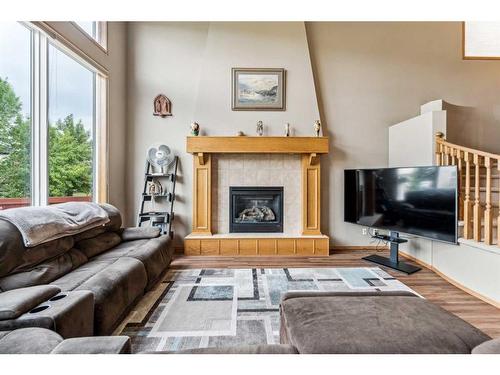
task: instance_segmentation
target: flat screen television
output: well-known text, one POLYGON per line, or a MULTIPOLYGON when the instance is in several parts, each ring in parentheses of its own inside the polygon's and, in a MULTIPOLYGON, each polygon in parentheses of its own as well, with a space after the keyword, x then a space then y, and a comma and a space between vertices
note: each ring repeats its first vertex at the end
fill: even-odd
POLYGON ((353 169, 344 171, 344 221, 384 230, 406 233, 435 240, 457 243, 457 205, 458 175, 456 166, 429 166, 427 167, 414 167, 371 169, 353 169))

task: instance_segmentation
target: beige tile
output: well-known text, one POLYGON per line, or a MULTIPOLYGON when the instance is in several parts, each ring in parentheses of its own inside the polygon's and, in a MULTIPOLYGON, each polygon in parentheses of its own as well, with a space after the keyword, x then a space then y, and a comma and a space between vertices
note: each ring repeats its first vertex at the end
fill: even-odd
POLYGON ((244 155, 234 154, 232 154, 229 159, 229 170, 242 170, 244 165, 244 155))
POLYGON ((282 154, 272 154, 271 156, 270 154, 268 168, 271 169, 277 169, 282 170, 284 165, 284 155, 282 154))

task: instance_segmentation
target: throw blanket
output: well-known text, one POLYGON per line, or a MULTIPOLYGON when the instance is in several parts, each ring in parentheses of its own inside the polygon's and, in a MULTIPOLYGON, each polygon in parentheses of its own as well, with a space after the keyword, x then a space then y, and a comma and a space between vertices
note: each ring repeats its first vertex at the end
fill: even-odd
POLYGON ((59 238, 80 233, 93 228, 106 224, 109 220, 108 214, 102 207, 95 203, 85 202, 70 202, 66 203, 41 207, 27 207, 8 209, 0 212, 0 218, 8 221, 15 225, 21 233, 26 247, 32 247, 59 238))

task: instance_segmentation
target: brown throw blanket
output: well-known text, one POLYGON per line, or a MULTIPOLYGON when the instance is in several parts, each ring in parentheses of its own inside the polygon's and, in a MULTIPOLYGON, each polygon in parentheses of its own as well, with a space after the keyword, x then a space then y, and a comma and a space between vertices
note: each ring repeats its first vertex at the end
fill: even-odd
POLYGON ((27 207, 8 209, 0 212, 0 218, 8 221, 15 225, 21 233, 26 247, 32 247, 59 238, 80 233, 93 228, 106 224, 109 220, 108 214, 101 206, 96 203, 86 202, 70 202, 66 203, 41 207, 27 207))

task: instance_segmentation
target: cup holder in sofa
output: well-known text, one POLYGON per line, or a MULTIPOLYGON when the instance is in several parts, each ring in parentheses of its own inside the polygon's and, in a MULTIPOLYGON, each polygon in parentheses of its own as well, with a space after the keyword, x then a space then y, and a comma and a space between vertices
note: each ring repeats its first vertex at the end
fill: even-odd
POLYGON ((47 309, 51 306, 47 305, 41 305, 43 306, 39 306, 35 308, 30 311, 31 314, 38 313, 47 309))
POLYGON ((68 295, 64 294, 60 294, 58 295, 57 295, 53 297, 50 299, 48 300, 51 301, 57 301, 62 299, 66 297, 68 295))

